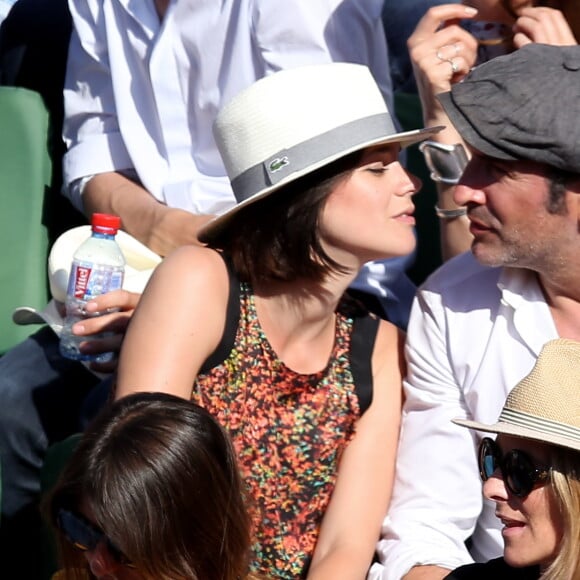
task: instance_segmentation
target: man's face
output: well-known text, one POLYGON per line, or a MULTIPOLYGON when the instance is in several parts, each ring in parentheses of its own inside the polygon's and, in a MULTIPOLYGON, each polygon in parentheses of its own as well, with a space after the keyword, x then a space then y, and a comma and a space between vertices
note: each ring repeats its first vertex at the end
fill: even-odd
POLYGON ((571 216, 566 204, 558 214, 548 211, 549 190, 548 166, 530 161, 504 161, 486 156, 475 150, 471 150, 473 155, 456 189, 454 196, 457 203, 467 207, 471 233, 474 237, 472 250, 476 258, 485 265, 525 267, 540 272, 564 255, 565 251, 578 244, 578 226, 576 218, 571 216))

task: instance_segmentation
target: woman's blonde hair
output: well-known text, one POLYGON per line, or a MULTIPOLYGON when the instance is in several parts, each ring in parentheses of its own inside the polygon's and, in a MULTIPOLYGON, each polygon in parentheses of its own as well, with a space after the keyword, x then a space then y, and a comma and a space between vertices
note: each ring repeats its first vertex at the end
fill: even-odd
POLYGON ((551 491, 556 499, 556 503, 563 517, 564 527, 560 548, 557 557, 541 576, 541 580, 580 580, 580 452, 561 448, 554 448, 552 460, 551 491))

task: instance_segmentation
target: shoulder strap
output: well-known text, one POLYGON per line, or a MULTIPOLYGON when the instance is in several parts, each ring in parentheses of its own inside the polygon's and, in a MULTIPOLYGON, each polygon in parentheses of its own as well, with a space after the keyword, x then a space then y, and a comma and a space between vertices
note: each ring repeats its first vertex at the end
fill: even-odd
POLYGON ((238 278, 228 257, 220 254, 224 260, 228 272, 229 286, 229 292, 224 331, 220 342, 212 354, 206 359, 199 372, 201 374, 206 372, 222 363, 227 358, 233 347, 239 323, 240 311, 240 283, 238 278))
POLYGON ((368 314, 365 316, 359 316, 354 318, 350 349, 350 353, 351 371, 353 375, 355 385, 355 391, 358 397, 361 414, 365 412, 371 404, 373 395, 372 356, 380 319, 372 315, 368 314))

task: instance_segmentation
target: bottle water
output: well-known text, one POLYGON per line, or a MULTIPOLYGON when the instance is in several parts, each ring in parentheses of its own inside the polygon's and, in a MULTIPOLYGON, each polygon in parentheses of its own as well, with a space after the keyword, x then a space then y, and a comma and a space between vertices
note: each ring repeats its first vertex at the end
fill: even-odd
MULTIPOLYGON (((98 295, 121 288, 123 283, 125 262, 124 255, 115 238, 121 222, 118 216, 94 213, 92 217, 92 235, 78 249, 74 255, 68 283, 67 296, 65 304, 66 314, 60 341, 60 351, 63 356, 70 359, 85 361, 108 362, 113 359, 115 353, 82 354, 79 347, 81 342, 87 341, 87 337, 80 337, 73 334, 71 328, 77 322, 84 319, 105 314, 105 312, 87 314, 85 308, 86 303, 98 295)), ((102 338, 111 333, 103 333, 99 335, 91 335, 91 339, 102 338)))

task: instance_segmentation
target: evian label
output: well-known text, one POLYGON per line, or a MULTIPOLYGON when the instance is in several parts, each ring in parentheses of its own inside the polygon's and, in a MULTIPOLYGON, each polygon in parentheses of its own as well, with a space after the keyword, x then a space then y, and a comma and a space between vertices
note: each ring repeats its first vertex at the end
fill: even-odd
POLYGON ((73 297, 78 300, 88 300, 92 297, 111 291, 122 288, 124 273, 122 268, 93 264, 85 262, 73 262, 69 280, 68 295, 73 297))

